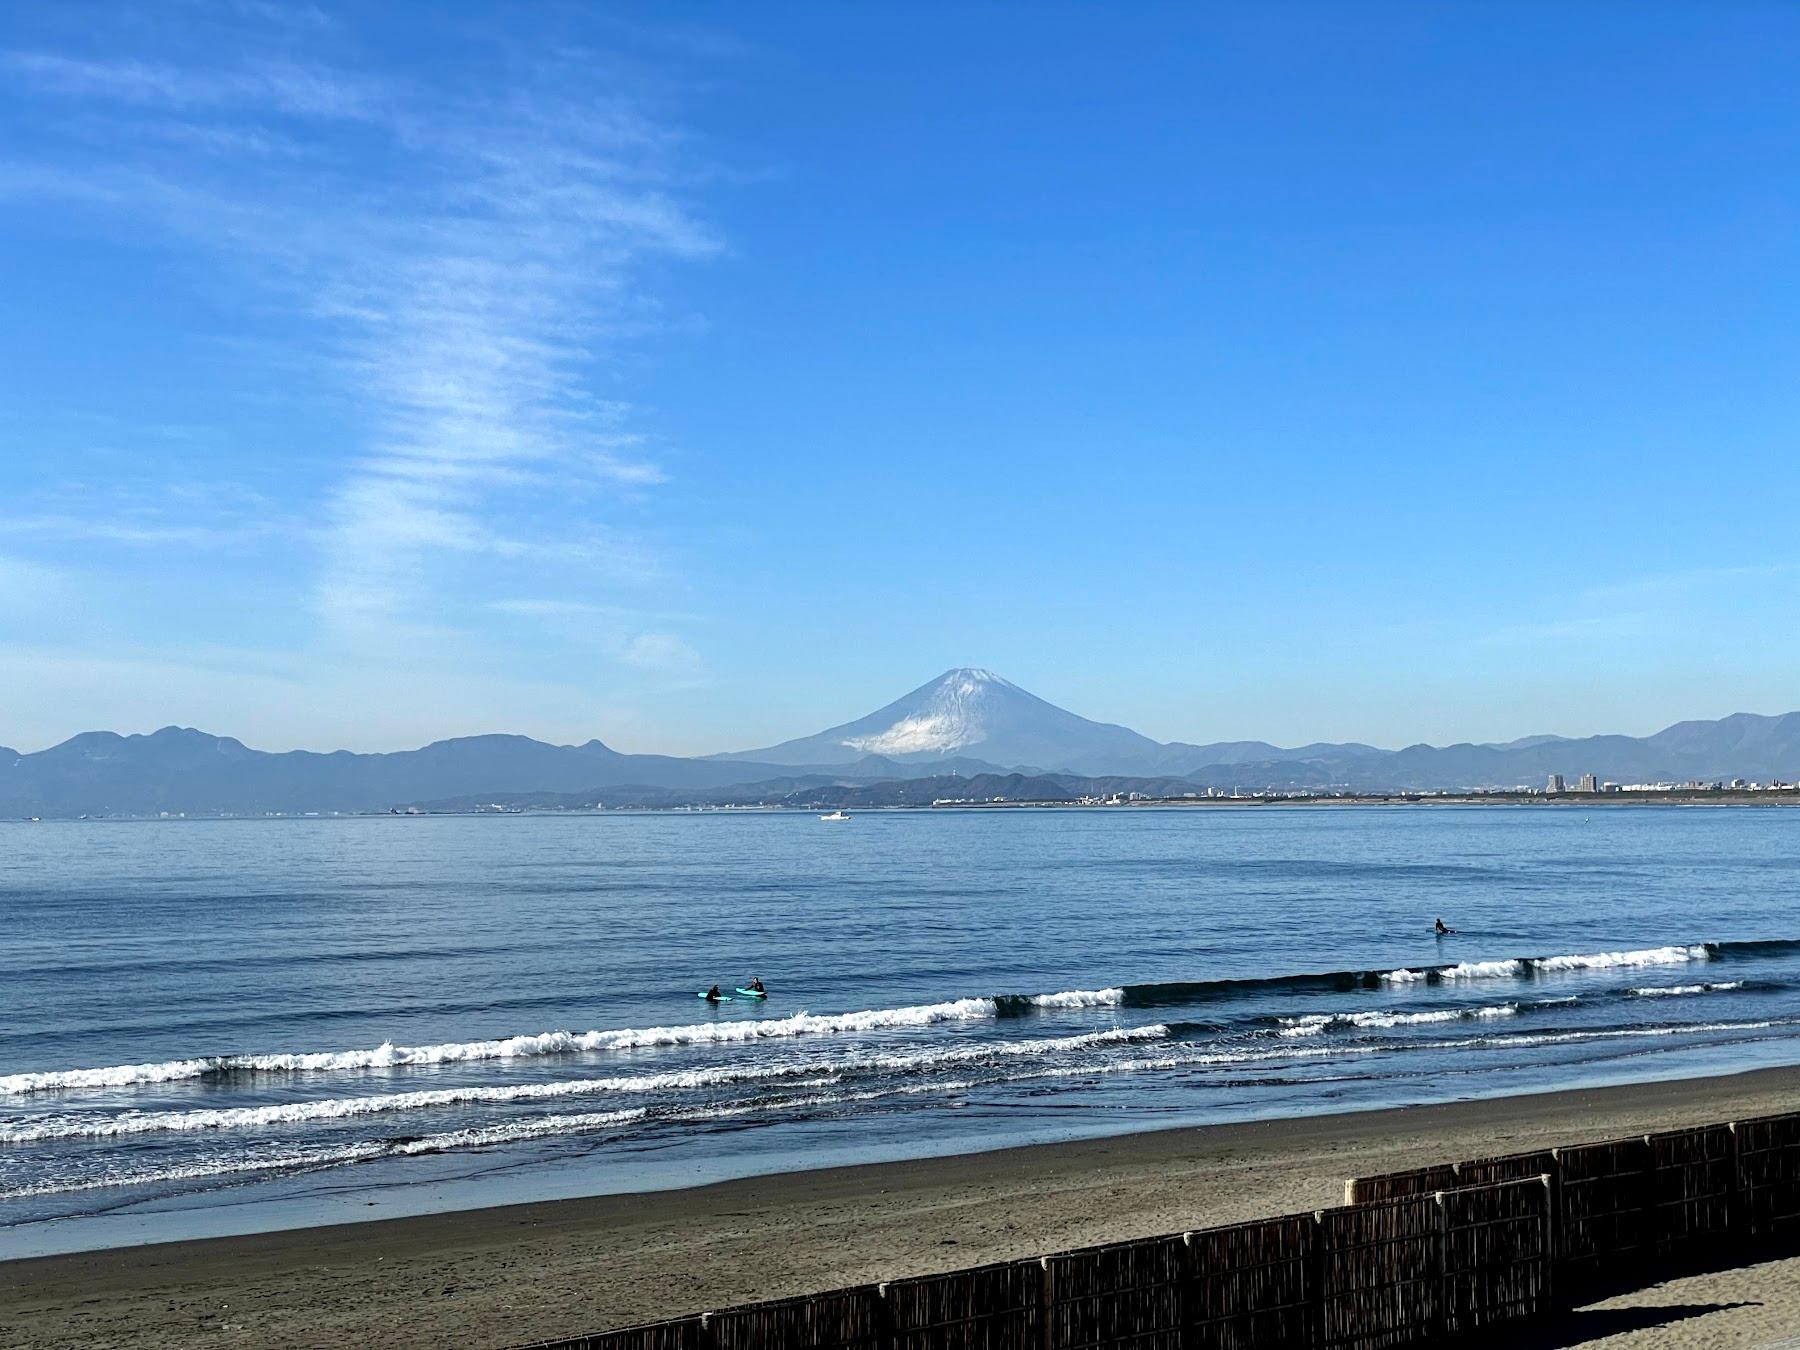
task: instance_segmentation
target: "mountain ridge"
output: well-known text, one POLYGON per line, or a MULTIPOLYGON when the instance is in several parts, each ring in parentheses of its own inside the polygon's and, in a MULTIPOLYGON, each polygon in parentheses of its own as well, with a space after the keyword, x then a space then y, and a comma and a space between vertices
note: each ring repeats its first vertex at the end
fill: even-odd
POLYGON ((1413 745, 1390 751, 1358 743, 1316 743, 1287 750, 1264 742, 1160 743, 1120 725, 1089 720, 1041 699, 989 670, 959 666, 862 718, 762 749, 697 758, 621 753, 595 737, 578 745, 554 745, 506 732, 442 739, 416 749, 375 753, 254 750, 235 738, 172 725, 150 733, 83 732, 40 752, 0 749, 0 815, 219 814, 376 811, 417 802, 539 793, 583 795, 623 785, 698 800, 721 789, 782 781, 841 785, 967 779, 980 775, 1180 780, 1199 790, 1436 790, 1541 785, 1551 773, 1573 782, 1584 772, 1619 782, 1800 779, 1800 712, 1683 720, 1648 736, 1530 736, 1499 744, 1413 745))

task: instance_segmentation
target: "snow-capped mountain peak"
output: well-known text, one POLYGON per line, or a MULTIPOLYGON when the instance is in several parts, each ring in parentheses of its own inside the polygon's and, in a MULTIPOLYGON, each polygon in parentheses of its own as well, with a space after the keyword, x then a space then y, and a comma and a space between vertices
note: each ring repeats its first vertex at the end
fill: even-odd
MULTIPOLYGON (((990 703, 998 690, 1019 692, 1014 685, 990 671, 978 668, 952 669, 900 702, 917 704, 885 728, 866 734, 844 736, 842 745, 859 753, 895 757, 923 754, 943 755, 977 746, 988 737, 987 718, 990 703)), ((886 713, 901 707, 898 703, 882 711, 886 713)))
POLYGON ((872 755, 911 764, 960 757, 1008 767, 1023 766, 1059 770, 1124 760, 1143 761, 1161 752, 1162 746, 1125 728, 1086 720, 1040 699, 988 669, 963 667, 950 670, 872 714, 813 735, 733 757, 792 765, 834 766, 872 755))

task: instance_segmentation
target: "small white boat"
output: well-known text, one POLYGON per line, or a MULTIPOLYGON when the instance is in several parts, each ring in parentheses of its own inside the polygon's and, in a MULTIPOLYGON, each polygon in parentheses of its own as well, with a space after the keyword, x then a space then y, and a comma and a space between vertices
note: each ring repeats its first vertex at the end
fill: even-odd
POLYGON ((829 813, 820 815, 819 818, 822 821, 835 822, 847 821, 852 818, 849 814, 840 809, 829 813))

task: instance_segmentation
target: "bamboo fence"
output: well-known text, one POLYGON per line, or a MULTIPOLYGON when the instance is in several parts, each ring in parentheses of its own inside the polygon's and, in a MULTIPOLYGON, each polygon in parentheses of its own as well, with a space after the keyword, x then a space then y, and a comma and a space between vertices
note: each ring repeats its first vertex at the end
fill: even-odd
POLYGON ((1737 1142, 1739 1201, 1737 1220, 1752 1238, 1779 1238, 1800 1230, 1800 1112, 1737 1122, 1734 1129, 1737 1142))
POLYGON ((1656 1281, 1694 1262, 1800 1239, 1800 1113, 1384 1173, 1346 1182, 1346 1204, 1330 1209, 740 1307, 623 1330, 540 1343, 530 1350, 1150 1350, 1261 1350, 1262 1346, 1374 1350, 1433 1343, 1538 1316, 1610 1284, 1656 1281))
POLYGON ((1194 1232, 1185 1235, 1191 1263, 1186 1350, 1252 1350, 1260 1346, 1305 1344, 1313 1339, 1318 1317, 1318 1223, 1313 1215, 1296 1215, 1194 1232))
POLYGON ((1045 1343, 1046 1275, 1042 1261, 1020 1261, 892 1282, 880 1286, 891 1316, 893 1350, 1042 1350, 1045 1343))

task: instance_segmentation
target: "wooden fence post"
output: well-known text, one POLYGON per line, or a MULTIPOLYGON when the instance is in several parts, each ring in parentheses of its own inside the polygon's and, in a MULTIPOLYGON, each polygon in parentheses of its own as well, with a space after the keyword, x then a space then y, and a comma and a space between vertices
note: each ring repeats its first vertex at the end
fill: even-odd
POLYGON ((1439 1298, 1435 1329, 1437 1335, 1442 1336, 1450 1331, 1452 1324, 1453 1279, 1450 1271, 1449 1242, 1449 1222, 1444 1192, 1440 1190, 1433 1193, 1437 1216, 1436 1256, 1439 1290, 1439 1298))
POLYGON ((1310 1319, 1313 1325, 1313 1333, 1310 1342, 1313 1346, 1323 1346, 1325 1342, 1326 1322, 1325 1299, 1325 1278, 1326 1260, 1323 1241, 1324 1223, 1324 1212, 1315 1210, 1313 1214, 1312 1240, 1308 1263, 1308 1282, 1310 1289, 1310 1319))
POLYGON ((1549 1151, 1556 1170, 1556 1184, 1554 1189, 1555 1207, 1552 1238, 1556 1276, 1554 1287, 1560 1292, 1564 1286, 1566 1239, 1566 1195, 1564 1184, 1561 1149, 1554 1147, 1549 1151))
POLYGON ((1543 1245, 1543 1289, 1540 1298, 1540 1315, 1548 1315, 1551 1308, 1555 1306, 1557 1283, 1556 1277, 1557 1191, 1550 1173, 1541 1173, 1540 1178, 1545 1190, 1543 1245))
POLYGON ((1040 1259, 1042 1272, 1041 1295, 1041 1339, 1044 1350, 1054 1350, 1054 1313, 1055 1305, 1054 1270, 1049 1256, 1040 1259))
POLYGON ((889 1285, 886 1281, 876 1284, 878 1332, 877 1338, 878 1344, 884 1350, 893 1350, 897 1342, 897 1321, 888 1293, 889 1285))
POLYGON ((1181 1278, 1177 1296, 1178 1320, 1177 1345, 1188 1343, 1196 1314, 1198 1277, 1191 1231, 1183 1231, 1181 1235, 1182 1248, 1181 1265, 1181 1278))
POLYGON ((1742 1230, 1748 1227, 1746 1222, 1747 1208, 1742 1190, 1742 1176, 1738 1124, 1735 1120, 1726 1123, 1730 1141, 1730 1184, 1725 1203, 1725 1229, 1734 1246, 1741 1250, 1750 1247, 1748 1234, 1742 1230))

